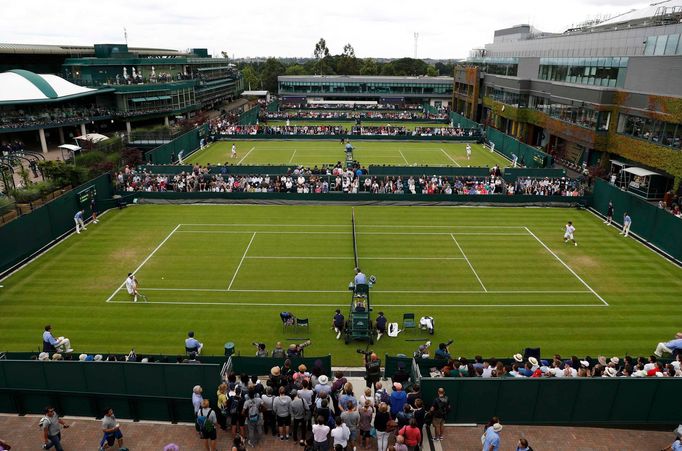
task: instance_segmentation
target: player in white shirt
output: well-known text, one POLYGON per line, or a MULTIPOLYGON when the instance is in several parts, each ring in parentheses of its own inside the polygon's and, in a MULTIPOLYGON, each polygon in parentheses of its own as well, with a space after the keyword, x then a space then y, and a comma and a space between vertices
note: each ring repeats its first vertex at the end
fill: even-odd
POLYGON ((138 292, 137 290, 138 282, 133 273, 129 273, 127 278, 125 281, 125 285, 128 293, 134 301, 132 302, 137 302, 138 292))
POLYGON ((565 227, 564 242, 567 243, 570 239, 574 244, 577 247, 577 243, 574 238, 575 227, 573 226, 571 221, 568 221, 568 222, 565 227))
POLYGON ((234 143, 231 148, 231 158, 237 158, 237 151, 236 146, 234 143))
POLYGON ((466 147, 466 154, 467 160, 470 160, 471 155, 472 151, 472 148, 470 144, 467 144, 466 147))

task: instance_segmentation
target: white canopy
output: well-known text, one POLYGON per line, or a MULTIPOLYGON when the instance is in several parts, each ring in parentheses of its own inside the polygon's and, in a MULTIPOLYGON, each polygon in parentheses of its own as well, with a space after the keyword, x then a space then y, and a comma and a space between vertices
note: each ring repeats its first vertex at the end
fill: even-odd
POLYGON ((107 140, 109 139, 107 136, 95 133, 89 133, 91 134, 87 134, 74 138, 77 140, 84 140, 89 141, 93 143, 97 143, 101 141, 107 140))
POLYGON ((661 175, 657 173, 649 170, 637 167, 632 167, 622 170, 625 172, 627 172, 637 176, 642 176, 661 175))
POLYGON ((58 148, 71 151, 74 152, 82 149, 81 148, 81 147, 74 145, 68 144, 65 144, 58 146, 58 148))
POLYGON ((0 73, 0 102, 6 103, 48 100, 77 95, 83 95, 97 92, 96 89, 85 88, 71 83, 64 79, 54 75, 46 74, 35 74, 31 72, 23 70, 15 70, 8 72, 0 73))

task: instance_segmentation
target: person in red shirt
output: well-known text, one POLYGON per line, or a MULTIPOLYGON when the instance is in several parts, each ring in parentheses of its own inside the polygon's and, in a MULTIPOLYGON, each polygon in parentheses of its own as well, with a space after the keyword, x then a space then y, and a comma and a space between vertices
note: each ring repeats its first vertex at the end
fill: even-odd
POLYGON ((421 431, 417 424, 416 419, 412 418, 409 422, 409 424, 405 426, 399 431, 399 435, 403 437, 406 445, 407 445, 410 451, 418 451, 421 440, 421 431))

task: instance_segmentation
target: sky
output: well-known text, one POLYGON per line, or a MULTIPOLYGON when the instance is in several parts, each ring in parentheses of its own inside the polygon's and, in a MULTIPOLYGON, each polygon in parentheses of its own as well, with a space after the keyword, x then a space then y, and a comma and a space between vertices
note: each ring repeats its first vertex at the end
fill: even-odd
POLYGON ((262 0, 252 3, 245 1, 218 1, 176 2, 172 0, 117 0, 112 2, 75 0, 0 0, 3 18, 0 30, 0 43, 53 44, 91 45, 95 43, 123 43, 125 27, 130 47, 153 47, 183 50, 190 48, 208 48, 210 53, 218 56, 222 50, 237 58, 263 56, 292 57, 311 57, 316 43, 323 37, 332 54, 339 54, 346 43, 351 43, 358 57, 377 57, 394 58, 414 56, 414 33, 419 33, 417 56, 421 58, 448 59, 467 57, 471 48, 480 48, 492 41, 494 30, 526 22, 545 32, 561 32, 573 25, 599 16, 614 15, 648 4, 629 0, 493 0, 466 2, 466 7, 456 0, 345 0, 341 1, 309 0, 262 0))

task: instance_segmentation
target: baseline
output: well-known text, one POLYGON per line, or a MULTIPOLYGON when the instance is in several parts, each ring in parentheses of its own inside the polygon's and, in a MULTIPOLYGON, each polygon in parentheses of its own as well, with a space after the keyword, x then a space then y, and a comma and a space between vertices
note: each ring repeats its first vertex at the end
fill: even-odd
POLYGON ((527 227, 523 227, 528 231, 528 233, 532 236, 552 255, 567 269, 593 294, 606 306, 610 305, 588 284, 568 265, 559 257, 541 240, 527 227))
MULTIPOLYGON (((165 238, 142 262, 132 273, 133 275, 137 273, 143 266, 165 243, 176 231, 180 228, 181 224, 178 224, 165 238)), ((125 285, 125 280, 109 297, 106 301, 108 304, 111 300, 125 285)))

